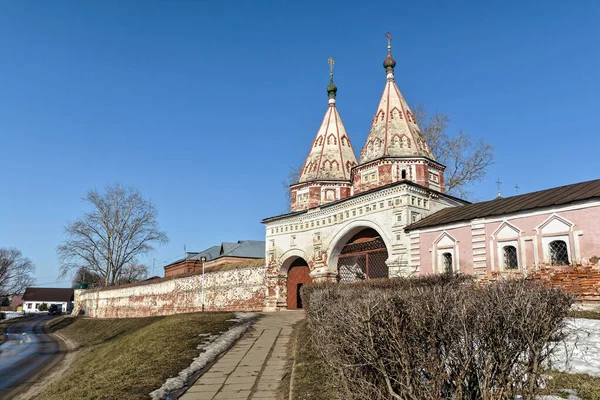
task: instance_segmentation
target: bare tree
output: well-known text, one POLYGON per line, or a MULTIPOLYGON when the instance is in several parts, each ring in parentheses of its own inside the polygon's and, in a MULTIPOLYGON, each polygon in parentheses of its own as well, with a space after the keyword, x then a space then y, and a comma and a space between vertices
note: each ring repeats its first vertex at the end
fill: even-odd
POLYGON ((72 287, 75 288, 81 283, 85 283, 89 285, 89 287, 94 288, 100 287, 104 286, 105 279, 97 273, 91 270, 91 268, 82 266, 78 268, 75 272, 73 276, 72 283, 72 287))
POLYGON ((137 282, 147 278, 148 276, 149 269, 146 265, 140 264, 130 264, 124 268, 120 279, 120 283, 123 284, 137 282))
POLYGON ((296 167, 290 166, 288 174, 285 180, 281 182, 284 189, 286 198, 287 206, 288 211, 291 210, 291 195, 290 186, 298 183, 300 177, 301 167, 296 167))
POLYGON ((462 130, 452 136, 447 133, 450 117, 442 113, 430 113, 425 106, 419 105, 415 110, 415 115, 424 136, 436 160, 447 167, 444 174, 445 182, 445 188, 448 193, 468 198, 470 193, 468 189, 471 185, 479 181, 485 176, 487 169, 493 162, 493 147, 482 139, 476 140, 462 130))
POLYGON ((116 185, 107 186, 104 193, 100 193, 96 190, 90 190, 83 199, 92 206, 92 210, 79 219, 66 225, 65 232, 67 239, 57 249, 61 262, 61 277, 64 277, 84 266, 101 276, 104 281, 104 286, 112 286, 119 283, 124 272, 133 265, 138 263, 138 257, 154 250, 154 246, 169 242, 166 233, 160 230, 157 220, 157 212, 153 203, 143 198, 138 189, 116 185))
POLYGON ((31 286, 36 282, 31 275, 35 269, 32 262, 29 258, 23 257, 20 250, 13 248, 0 248, 0 297, 17 295, 23 293, 26 287, 31 286))

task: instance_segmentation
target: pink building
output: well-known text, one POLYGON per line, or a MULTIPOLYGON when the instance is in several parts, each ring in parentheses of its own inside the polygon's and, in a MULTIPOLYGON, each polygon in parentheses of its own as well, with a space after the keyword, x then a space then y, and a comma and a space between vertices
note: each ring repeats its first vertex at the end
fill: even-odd
POLYGON ((578 264, 587 265, 597 263, 600 255, 600 180, 594 180, 516 196, 444 209, 406 227, 405 231, 410 237, 410 264, 421 274, 451 271, 479 275, 486 275, 492 272, 534 272, 540 267, 578 264))

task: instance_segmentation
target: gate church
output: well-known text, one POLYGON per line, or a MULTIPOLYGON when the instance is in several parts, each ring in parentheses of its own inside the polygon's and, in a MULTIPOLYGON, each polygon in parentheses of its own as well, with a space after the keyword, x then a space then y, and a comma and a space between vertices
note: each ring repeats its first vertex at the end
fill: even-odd
POLYGON ((410 238, 402 231, 405 226, 444 208, 468 203, 444 193, 444 166, 435 161, 414 116, 396 84, 394 74, 395 62, 391 53, 391 37, 388 33, 388 52, 383 64, 386 76, 384 89, 373 119, 368 137, 358 161, 336 105, 337 88, 333 82, 333 59, 329 60, 331 68, 327 110, 300 173, 298 182, 291 186, 291 213, 265 219, 268 286, 266 310, 281 308, 293 309, 301 307, 299 292, 302 284, 313 281, 351 281, 360 279, 404 276, 419 272, 419 247, 411 248, 410 238))

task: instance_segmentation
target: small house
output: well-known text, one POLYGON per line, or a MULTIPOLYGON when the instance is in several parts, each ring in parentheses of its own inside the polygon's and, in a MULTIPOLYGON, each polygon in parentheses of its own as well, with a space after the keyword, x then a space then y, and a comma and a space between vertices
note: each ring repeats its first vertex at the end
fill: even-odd
POLYGON ((55 303, 63 313, 69 313, 73 310, 74 293, 74 289, 70 288, 48 288, 28 287, 23 295, 23 311, 26 313, 35 313, 40 312, 39 307, 45 303, 48 308, 55 303))

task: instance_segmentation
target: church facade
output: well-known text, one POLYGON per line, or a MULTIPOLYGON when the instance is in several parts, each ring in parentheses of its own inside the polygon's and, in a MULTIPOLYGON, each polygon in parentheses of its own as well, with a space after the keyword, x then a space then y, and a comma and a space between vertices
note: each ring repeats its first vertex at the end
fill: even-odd
POLYGON ((446 272, 465 273, 488 278, 500 274, 530 274, 560 284, 575 279, 569 289, 581 299, 596 299, 600 282, 600 179, 474 204, 444 193, 444 166, 435 160, 411 110, 395 82, 394 71, 396 63, 391 54, 391 38, 388 34, 388 53, 383 63, 385 74, 384 90, 375 112, 368 137, 357 158, 336 103, 337 93, 331 68, 327 110, 310 148, 297 183, 291 185, 291 213, 263 219, 266 230, 266 293, 265 310, 302 308, 300 293, 303 284, 314 281, 348 282, 365 279, 394 277, 446 272))
POLYGON ((311 145, 297 183, 291 186, 291 213, 264 219, 266 231, 266 255, 268 286, 266 310, 302 307, 299 292, 302 284, 313 281, 352 281, 360 279, 405 276, 419 272, 419 265, 411 254, 410 239, 403 231, 406 226, 447 207, 463 205, 469 202, 444 194, 444 166, 436 162, 412 112, 395 82, 394 69, 396 63, 391 54, 391 37, 388 37, 388 52, 383 64, 385 71, 384 90, 374 115, 368 137, 357 160, 350 138, 347 133, 336 105, 337 89, 333 81, 333 69, 327 90, 328 98, 327 111, 311 145))

